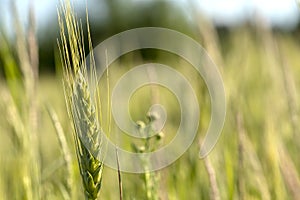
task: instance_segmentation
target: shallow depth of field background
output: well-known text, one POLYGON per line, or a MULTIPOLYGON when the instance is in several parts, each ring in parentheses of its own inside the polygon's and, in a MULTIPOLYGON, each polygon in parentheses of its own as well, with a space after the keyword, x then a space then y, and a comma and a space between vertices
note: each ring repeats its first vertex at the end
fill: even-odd
MULTIPOLYGON (((208 91, 202 79, 186 61, 179 57, 166 52, 151 50, 133 52, 123 56, 109 68, 110 85, 112 88, 119 78, 134 66, 155 61, 173 67, 185 76, 197 93, 201 113, 197 138, 186 153, 170 166, 158 172, 159 182, 159 195, 161 199, 207 199, 215 197, 212 191, 216 190, 221 199, 300 199, 300 161, 299 157, 300 147, 300 56, 300 40, 299 11, 295 2, 286 1, 287 6, 277 6, 277 14, 269 18, 259 9, 248 9, 236 12, 236 16, 230 17, 228 13, 235 13, 235 7, 240 1, 224 1, 221 7, 217 4, 200 9, 199 5, 193 1, 182 3, 175 1, 95 1, 88 2, 89 8, 92 40, 94 46, 110 36, 132 28, 148 26, 156 26, 170 28, 186 34, 200 43, 207 51, 218 67, 223 79, 226 92, 227 113, 223 131, 217 144, 206 161, 215 175, 210 174, 204 161, 198 158, 199 146, 205 135, 210 119, 210 101, 208 91), (217 184, 215 189, 210 182, 215 178, 217 184)), ((81 180, 78 169, 71 127, 64 100, 61 65, 56 40, 59 36, 55 4, 49 4, 48 18, 41 12, 48 9, 41 7, 35 7, 39 61, 39 77, 34 99, 37 101, 37 139, 34 145, 37 150, 33 166, 38 166, 40 195, 42 199, 64 199, 67 191, 65 186, 68 174, 57 135, 46 108, 50 106, 57 114, 65 134, 72 159, 72 190, 75 199, 83 199, 81 180)), ((22 49, 17 45, 20 32, 16 30, 16 13, 12 12, 9 0, 0 1, 0 171, 0 199, 25 199, 26 189, 33 187, 26 185, 28 177, 22 175, 25 170, 31 171, 26 152, 22 150, 18 133, 22 132, 23 125, 30 122, 27 108, 23 101, 24 89, 24 80, 19 66, 22 64, 22 49)), ((134 120, 146 120, 146 112, 153 102, 153 90, 157 96, 155 100, 164 105, 168 113, 168 119, 164 132, 165 136, 161 145, 167 144, 174 136, 180 120, 180 109, 175 97, 166 88, 145 86, 137 91, 129 103, 129 109, 134 120)), ((122 173, 124 199, 146 199, 142 175, 122 173)), ((98 199, 118 199, 118 176, 115 170, 105 167, 101 192, 98 199)), ((16 0, 20 22, 25 33, 31 23, 27 19, 26 11, 28 7, 16 0)), ((76 9, 85 29, 85 1, 73 1, 76 9)), ((100 86, 103 90, 103 106, 106 102, 106 76, 100 80, 100 86)), ((124 137, 124 148, 130 149, 131 142, 139 145, 139 141, 124 137)), ((119 131, 113 122, 112 130, 114 134, 119 131)), ((120 138, 112 138, 114 142, 119 143, 120 138)), ((25 47, 24 52, 31 48, 25 47)))

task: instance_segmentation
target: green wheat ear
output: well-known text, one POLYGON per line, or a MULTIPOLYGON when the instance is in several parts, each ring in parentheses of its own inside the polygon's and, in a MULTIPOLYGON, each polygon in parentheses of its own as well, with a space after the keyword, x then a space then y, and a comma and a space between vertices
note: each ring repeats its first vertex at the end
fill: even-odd
POLYGON ((102 162, 96 159, 99 157, 101 147, 100 142, 100 136, 101 132, 99 128, 98 121, 96 115, 95 109, 92 103, 89 91, 84 78, 80 78, 80 79, 76 81, 72 99, 72 111, 73 121, 75 129, 75 137, 77 152, 77 156, 84 187, 87 199, 96 199, 100 190, 101 186, 102 174, 102 162))
POLYGON ((76 18, 73 11, 69 0, 64 1, 66 2, 61 2, 61 7, 58 11, 58 17, 60 28, 61 41, 59 43, 60 52, 63 65, 63 78, 65 97, 68 113, 72 121, 74 130, 73 134, 75 142, 77 158, 85 192, 85 197, 90 200, 97 199, 101 188, 103 162, 96 159, 100 157, 101 149, 101 135, 102 135, 98 118, 101 118, 101 109, 96 105, 100 105, 99 93, 98 89, 93 94, 91 91, 90 82, 95 83, 96 81, 95 64, 93 58, 89 27, 88 28, 89 47, 91 54, 91 64, 89 76, 88 75, 85 57, 83 32, 80 24, 76 18))

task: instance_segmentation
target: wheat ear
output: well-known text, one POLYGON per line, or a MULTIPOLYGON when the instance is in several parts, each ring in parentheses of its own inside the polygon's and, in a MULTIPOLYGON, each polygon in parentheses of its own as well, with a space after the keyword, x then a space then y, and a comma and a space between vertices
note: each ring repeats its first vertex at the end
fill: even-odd
MULTIPOLYGON (((81 25, 75 17, 69 0, 61 3, 61 8, 58 12, 61 40, 59 46, 63 65, 64 65, 63 75, 64 79, 64 88, 68 113, 73 123, 74 131, 74 137, 78 162, 85 192, 85 197, 90 200, 97 199, 101 186, 103 165, 102 161, 98 160, 101 150, 101 132, 97 114, 99 110, 96 102, 99 95, 97 89, 94 95, 95 99, 93 99, 91 90, 89 83, 92 82, 89 78, 95 79, 95 65, 91 61, 91 76, 88 77, 87 69, 85 59, 83 36, 81 25)), ((90 51, 92 51, 90 36, 89 37, 90 51)))

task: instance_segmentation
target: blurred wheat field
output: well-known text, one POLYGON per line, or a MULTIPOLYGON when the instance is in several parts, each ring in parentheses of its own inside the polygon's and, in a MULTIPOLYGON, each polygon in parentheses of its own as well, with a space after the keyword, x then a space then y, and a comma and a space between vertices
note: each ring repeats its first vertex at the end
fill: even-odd
MULTIPOLYGON (((197 96, 200 102, 201 116, 198 135, 188 151, 173 164, 158 172, 159 179, 158 196, 162 199, 178 200, 187 199, 279 199, 300 199, 300 161, 299 157, 300 147, 299 119, 300 57, 300 42, 295 36, 282 32, 273 32, 263 25, 232 28, 224 40, 223 35, 218 36, 214 29, 207 27, 206 31, 200 31, 198 38, 218 66, 224 81, 227 103, 227 113, 224 128, 220 138, 214 149, 204 161, 198 158, 200 140, 204 137, 210 118, 210 104, 209 95, 201 77, 194 77, 193 69, 184 61, 169 60, 167 55, 162 60, 177 69, 188 78, 194 88, 199 92, 197 96)), ((28 95, 31 77, 21 76, 22 71, 27 67, 1 46, 1 56, 4 61, 6 70, 6 78, 1 77, 0 92, 0 130, 1 134, 0 147, 0 199, 83 199, 83 191, 76 159, 72 130, 67 113, 60 72, 56 76, 41 75, 35 84, 36 90, 32 96, 28 95), (64 131, 71 158, 70 162, 71 170, 69 174, 61 145, 54 126, 47 111, 49 105, 53 108, 64 131), (37 126, 36 130, 30 121, 33 99, 36 103, 37 126), (68 189, 68 175, 72 180, 68 189)), ((180 118, 180 110, 174 108, 177 104, 171 94, 161 88, 157 88, 161 98, 168 111, 168 121, 164 131, 168 134, 164 142, 167 143, 175 134, 180 118)), ((122 182, 124 199, 147 199, 142 175, 122 173, 122 182)), ((118 184, 118 173, 105 166, 99 199, 119 199, 118 184)), ((151 88, 145 88, 136 94, 130 105, 130 111, 136 120, 141 119, 151 104, 150 100, 145 98, 151 88)), ((123 63, 116 63, 110 68, 109 75, 112 86, 134 64, 145 61, 131 61, 136 58, 128 55, 123 63)), ((33 64, 32 51, 21 49, 17 56, 33 64)), ((101 84, 106 88, 105 77, 101 84)))

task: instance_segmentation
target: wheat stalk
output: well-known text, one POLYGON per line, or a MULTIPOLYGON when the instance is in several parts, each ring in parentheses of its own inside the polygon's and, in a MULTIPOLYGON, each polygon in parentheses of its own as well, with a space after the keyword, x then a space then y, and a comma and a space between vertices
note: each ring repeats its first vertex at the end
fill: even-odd
MULTIPOLYGON (((74 131, 74 136, 77 156, 80 172, 82 178, 86 199, 97 199, 101 187, 103 163, 98 159, 101 151, 101 132, 97 114, 99 110, 95 101, 99 100, 99 92, 96 88, 96 94, 92 97, 93 93, 89 84, 92 81, 88 78, 87 67, 85 63, 84 44, 81 23, 79 23, 75 16, 69 0, 64 1, 66 2, 61 2, 61 8, 58 12, 58 16, 60 28, 61 41, 59 45, 62 62, 64 66, 63 72, 65 97, 67 105, 68 113, 73 123, 74 131)), ((90 70, 91 69, 90 79, 96 80, 95 71, 95 66, 92 59, 90 70)), ((90 51, 92 51, 91 41, 89 36, 90 51)))
POLYGON ((71 160, 71 156, 70 152, 65 135, 64 131, 56 113, 53 108, 49 105, 48 104, 47 109, 48 113, 54 126, 58 139, 63 155, 64 163, 66 167, 67 178, 66 179, 66 188, 68 196, 64 197, 66 199, 71 199, 72 195, 72 188, 73 178, 71 160))

